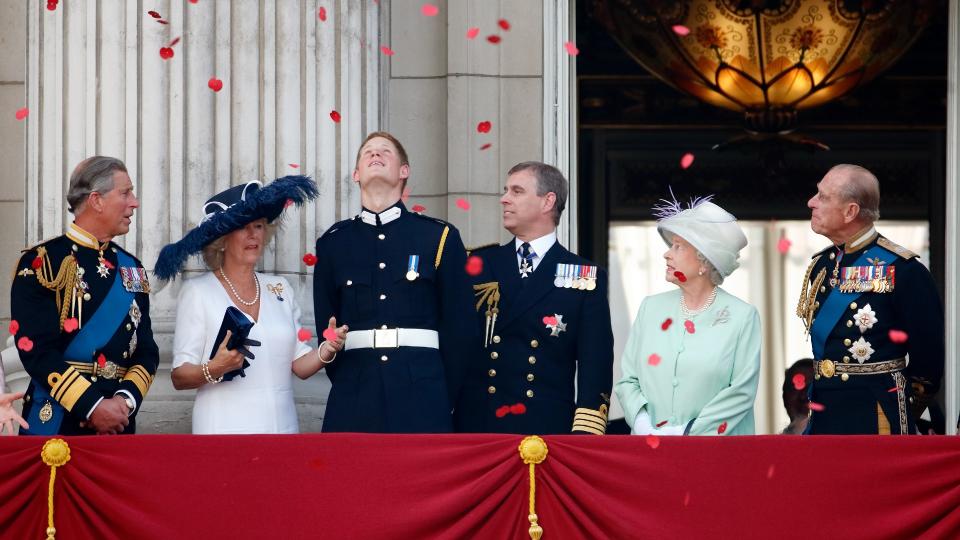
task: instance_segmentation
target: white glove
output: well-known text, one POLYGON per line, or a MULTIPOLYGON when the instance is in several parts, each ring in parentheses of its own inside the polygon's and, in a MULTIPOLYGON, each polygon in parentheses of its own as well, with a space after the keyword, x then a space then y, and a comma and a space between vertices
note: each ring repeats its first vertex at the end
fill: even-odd
POLYGON ((652 425, 650 416, 646 409, 642 408, 635 418, 631 434, 636 435, 658 434, 656 429, 652 425))
POLYGON ((661 428, 657 430, 659 435, 675 435, 679 436, 683 435, 685 428, 683 425, 675 426, 666 425, 661 428))

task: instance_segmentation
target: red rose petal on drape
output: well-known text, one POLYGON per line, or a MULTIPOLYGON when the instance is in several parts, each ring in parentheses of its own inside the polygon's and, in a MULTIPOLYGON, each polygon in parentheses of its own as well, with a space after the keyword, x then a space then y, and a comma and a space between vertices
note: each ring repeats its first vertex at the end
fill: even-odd
POLYGON ((335 110, 334 110, 329 113, 330 118, 336 123, 340 123, 341 119, 341 117, 340 113, 335 110))
POLYGON ((489 133, 492 127, 492 123, 489 121, 482 121, 478 123, 476 130, 480 133, 489 133))
POLYGON ((471 206, 469 202, 466 199, 462 198, 458 198, 455 203, 458 208, 465 211, 469 211, 471 206))
POLYGON ((21 120, 25 119, 28 115, 30 110, 26 107, 24 107, 19 109, 15 112, 15 117, 17 120, 21 120))
POLYGON ((223 87, 223 81, 215 77, 211 77, 208 82, 208 87, 215 92, 219 92, 223 87))
POLYGON ((556 325, 557 323, 557 318, 553 316, 546 316, 542 318, 542 322, 546 325, 556 325))
POLYGON ((563 45, 566 51, 570 56, 576 56, 579 54, 579 50, 573 42, 567 42, 563 45))
POLYGON ((785 237, 778 239, 777 248, 778 252, 785 255, 789 250, 792 244, 790 240, 785 237))
POLYGON ((466 37, 471 40, 476 38, 478 36, 480 29, 476 27, 472 27, 467 30, 466 37))
POLYGON ((773 478, 775 471, 775 465, 771 464, 768 468, 766 475, 766 477, 768 480, 773 478))
POLYGON ((671 318, 666 318, 661 324, 661 329, 664 331, 668 330, 672 323, 673 322, 671 318))
POLYGON ((497 44, 501 41, 501 37, 497 35, 490 35, 485 39, 492 44, 497 44))
POLYGON ((891 329, 888 333, 890 339, 893 343, 900 344, 905 343, 908 339, 908 334, 902 330, 891 329))
POLYGON ((688 320, 684 321, 684 326, 687 332, 691 334, 695 334, 695 325, 692 320, 688 320))
POLYGON ((724 434, 727 429, 728 423, 725 421, 719 425, 717 431, 718 434, 724 434))
POLYGON ((656 366, 659 365, 662 359, 659 354, 653 353, 647 358, 647 363, 652 366, 656 366))
POLYGON ((502 418, 506 416, 506 415, 510 413, 510 407, 507 405, 506 405, 499 407, 495 412, 496 418, 502 418))
POLYGON ((28 352, 32 350, 34 344, 28 337, 24 336, 17 341, 17 347, 24 352, 28 352))
POLYGON ((311 339, 313 333, 309 329, 305 328, 300 328, 297 333, 297 337, 300 342, 305 342, 311 339))
POLYGON ((660 444, 660 437, 653 434, 651 434, 646 436, 645 440, 647 445, 652 449, 657 449, 660 444))
POLYGON ((322 335, 325 341, 335 341, 338 339, 338 335, 336 329, 328 327, 323 330, 322 335))
POLYGON ((509 22, 505 19, 499 19, 498 22, 498 26, 504 30, 509 31, 511 27, 509 22))
POLYGON ((388 56, 392 56, 396 53, 393 50, 388 47, 384 45, 380 47, 381 52, 386 55, 388 56))
POLYGON ((690 493, 686 491, 683 501, 683 506, 685 507, 689 506, 690 500, 690 493))
POLYGON ((427 208, 419 204, 415 204, 411 209, 413 212, 422 213, 427 208))
POLYGON ((680 166, 684 169, 689 168, 693 163, 695 159, 693 153, 685 153, 681 158, 680 162, 680 166))
POLYGON ((683 25, 673 25, 672 29, 675 33, 681 36, 685 36, 690 34, 690 29, 683 25))
POLYGON ((79 324, 76 318, 71 317, 64 320, 63 325, 63 330, 69 333, 73 332, 78 328, 79 324))
POLYGON ((97 363, 100 368, 104 368, 107 361, 105 356, 101 353, 98 357, 97 359, 97 363))
POLYGON ((173 49, 169 47, 162 47, 159 51, 160 57, 165 60, 173 57, 174 53, 173 49))
POLYGON ((421 7, 421 12, 424 16, 431 17, 435 16, 439 13, 439 9, 436 5, 430 4, 423 4, 421 7))
POLYGON ((317 262, 317 258, 314 254, 310 253, 306 253, 302 258, 305 265, 310 266, 314 266, 317 262))
POLYGON ((11 320, 8 326, 8 330, 11 335, 15 335, 19 330, 19 325, 18 321, 14 320, 11 320))
POLYGON ((326 8, 321 6, 318 10, 318 17, 321 22, 325 22, 327 19, 327 13, 326 8))
POLYGON ((792 378, 792 384, 796 390, 802 390, 806 386, 806 382, 805 375, 801 373, 796 373, 792 378))
POLYGON ((527 410, 526 405, 522 403, 518 403, 510 406, 510 410, 511 414, 518 415, 526 414, 527 410))
POLYGON ((684 273, 679 271, 674 271, 674 276, 682 283, 687 281, 687 278, 684 273))
POLYGON ((818 403, 811 401, 808 404, 809 409, 818 412, 825 410, 825 406, 819 403, 818 403))
POLYGON ((480 257, 476 256, 469 256, 465 265, 465 270, 468 275, 472 276, 476 276, 482 273, 483 267, 483 261, 480 257))
POLYGON ((483 151, 488 149, 492 147, 492 143, 486 143, 480 147, 480 150, 483 151))

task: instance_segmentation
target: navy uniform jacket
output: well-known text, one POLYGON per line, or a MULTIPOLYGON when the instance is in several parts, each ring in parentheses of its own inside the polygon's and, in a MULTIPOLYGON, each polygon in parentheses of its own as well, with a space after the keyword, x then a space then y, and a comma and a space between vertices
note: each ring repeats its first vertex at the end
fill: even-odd
POLYGON ((452 430, 451 407, 462 380, 465 344, 475 340, 470 284, 464 271, 465 251, 457 229, 444 221, 410 212, 400 202, 376 216, 366 211, 361 213, 375 224, 365 223, 361 216, 337 223, 318 239, 316 247, 318 261, 314 271, 314 305, 318 336, 326 328, 329 316, 336 316, 338 325, 347 324, 350 332, 387 327, 438 330, 440 350, 426 347, 364 348, 344 350, 325 368, 333 384, 326 409, 323 432, 384 432, 389 433, 448 432, 452 430), (411 256, 418 256, 416 280, 406 278, 411 256))
POLYGON ((938 390, 944 367, 944 321, 941 301, 930 273, 916 258, 915 254, 879 235, 871 228, 858 238, 856 244, 828 248, 815 255, 805 279, 797 314, 811 324, 810 336, 816 361, 828 360, 833 364, 818 364, 810 390, 810 400, 823 406, 823 410, 811 410, 810 434, 841 434, 914 433, 916 416, 938 390), (872 373, 880 363, 907 357, 910 363, 905 369, 884 373, 872 373), (890 330, 905 332, 907 339, 899 344, 891 338, 890 330), (842 375, 847 366, 869 373, 842 375), (871 278, 881 278, 881 286, 874 289, 871 278), (882 286, 884 276, 889 286, 882 286))
POLYGON ((591 266, 591 262, 568 251, 557 242, 548 250, 531 276, 521 280, 514 240, 505 245, 481 248, 471 253, 483 259, 483 271, 474 281, 478 296, 476 320, 482 333, 487 327, 488 304, 483 297, 484 290, 499 294, 497 317, 488 344, 477 344, 481 357, 471 363, 455 415, 457 431, 532 434, 560 434, 573 432, 605 433, 612 381, 613 339, 607 294, 609 281, 604 270, 598 268, 594 290, 558 287, 555 283, 558 263, 591 266))
MULTIPOLYGON (((133 398, 139 411, 158 367, 159 351, 153 337, 149 315, 149 285, 141 263, 111 241, 103 251, 106 268, 99 271, 100 255, 94 239, 72 224, 69 232, 25 251, 17 265, 11 288, 11 315, 19 326, 15 336, 19 355, 30 380, 24 400, 23 415, 30 425, 29 434, 94 434, 93 428, 79 427, 100 401, 121 392, 133 398), (86 357, 78 358, 64 357, 76 337, 91 338, 86 357), (115 282, 123 290, 108 307, 103 304, 115 282), (77 285, 86 289, 78 289, 75 299, 69 282, 73 276, 78 276, 77 285), (118 261, 121 253, 131 264, 123 265, 118 261), (121 279, 121 265, 129 280, 121 279), (126 291, 125 285, 142 292, 126 291), (74 330, 72 318, 80 326, 74 330)), ((135 433, 135 410, 123 434, 135 433)))

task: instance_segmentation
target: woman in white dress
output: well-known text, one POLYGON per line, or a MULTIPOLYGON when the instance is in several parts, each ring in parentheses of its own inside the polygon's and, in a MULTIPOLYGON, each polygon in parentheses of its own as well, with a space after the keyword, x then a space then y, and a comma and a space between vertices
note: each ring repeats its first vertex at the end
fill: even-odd
POLYGON ((180 242, 164 247, 157 265, 157 276, 167 280, 179 271, 187 256, 202 250, 204 261, 211 271, 183 283, 178 298, 171 378, 177 390, 198 389, 193 411, 193 434, 298 433, 298 423, 292 387, 292 375, 307 379, 333 360, 343 346, 347 327, 336 328, 335 318, 329 321, 337 337, 322 341, 316 351, 299 339, 301 313, 290 285, 285 278, 256 272, 255 268, 276 227, 273 223, 290 200, 299 203, 316 195, 316 185, 305 177, 285 177, 261 189, 258 181, 233 187, 211 198, 204 206, 205 219, 180 242), (252 357, 244 375, 223 381, 223 375, 241 368, 245 358, 243 352, 226 348, 229 335, 219 343, 215 341, 227 308, 232 306, 240 310, 254 323, 247 342, 252 357))

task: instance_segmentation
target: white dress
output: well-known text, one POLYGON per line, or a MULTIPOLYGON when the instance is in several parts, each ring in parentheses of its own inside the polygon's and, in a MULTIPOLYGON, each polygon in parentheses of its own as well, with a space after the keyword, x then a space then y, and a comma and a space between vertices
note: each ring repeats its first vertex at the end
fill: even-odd
MULTIPOLYGON (((257 273, 261 287, 259 319, 250 331, 249 338, 262 342, 260 346, 250 348, 256 357, 245 371, 247 376, 216 384, 206 384, 198 389, 194 405, 192 429, 194 434, 298 433, 298 422, 292 387, 292 361, 312 350, 307 344, 299 341, 297 334, 300 327, 300 311, 288 282, 281 277, 257 273)), ((209 272, 183 283, 178 298, 172 369, 189 362, 198 365, 207 362, 227 307, 236 305, 213 273, 209 272)))

